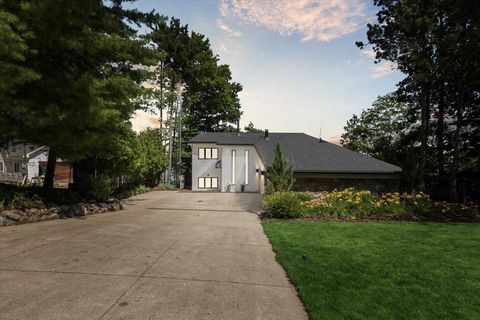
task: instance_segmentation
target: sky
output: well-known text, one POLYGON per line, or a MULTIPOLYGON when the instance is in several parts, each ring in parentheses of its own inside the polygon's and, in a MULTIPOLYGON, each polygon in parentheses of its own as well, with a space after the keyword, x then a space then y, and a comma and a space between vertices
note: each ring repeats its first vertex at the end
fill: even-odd
POLYGON ((130 5, 144 11, 154 10, 166 16, 180 18, 181 22, 189 25, 190 30, 204 34, 209 38, 214 52, 219 56, 221 63, 230 65, 233 75, 233 80, 242 84, 243 90, 239 95, 243 113, 240 124, 242 128, 252 121, 257 128, 268 129, 272 132, 303 132, 329 141, 338 143, 345 124, 352 116, 371 106, 377 97, 395 90, 397 83, 404 77, 390 64, 385 63, 375 64, 372 50, 361 50, 355 46, 355 41, 366 41, 367 22, 374 22, 376 11, 371 1, 356 0, 141 0, 130 5))

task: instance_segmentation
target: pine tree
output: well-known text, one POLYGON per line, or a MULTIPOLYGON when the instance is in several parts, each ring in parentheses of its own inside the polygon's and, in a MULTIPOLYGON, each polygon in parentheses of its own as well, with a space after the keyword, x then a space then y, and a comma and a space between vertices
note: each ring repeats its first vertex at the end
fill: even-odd
POLYGON ((277 142, 273 161, 271 165, 267 167, 267 176, 272 188, 274 192, 285 192, 290 190, 294 182, 293 173, 293 168, 286 157, 282 153, 280 144, 281 143, 277 142))
MULTIPOLYGON (((73 1, 47 0, 29 0, 0 2, 0 15, 10 17, 7 22, 11 28, 0 28, 2 40, 5 33, 10 34, 9 39, 17 43, 18 54, 12 58, 0 54, 0 65, 5 67, 8 62, 10 70, 23 68, 37 77, 28 76, 28 81, 17 81, 19 77, 14 77, 15 89, 8 91, 8 99, 14 103, 0 106, 2 132, 11 132, 11 139, 22 140, 49 147, 49 157, 44 187, 50 190, 53 186, 53 176, 57 157, 70 161, 76 161, 99 155, 91 152, 96 149, 98 153, 109 148, 112 140, 124 133, 126 125, 137 106, 134 98, 141 92, 139 83, 144 79, 144 71, 134 67, 139 64, 149 65, 156 56, 137 35, 137 30, 132 26, 146 21, 147 16, 135 10, 123 9, 122 0, 104 2, 97 0, 73 1), (22 37, 17 37, 10 29, 22 37)), ((0 80, 0 88, 6 82, 0 80)))

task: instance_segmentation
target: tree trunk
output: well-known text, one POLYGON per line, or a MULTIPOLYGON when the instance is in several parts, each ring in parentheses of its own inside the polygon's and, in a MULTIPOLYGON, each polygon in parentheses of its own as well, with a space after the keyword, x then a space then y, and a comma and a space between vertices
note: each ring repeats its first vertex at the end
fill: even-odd
POLYGON ((86 180, 86 179, 88 175, 88 169, 86 168, 84 160, 79 160, 81 161, 74 162, 72 166, 73 168, 73 189, 83 195, 85 194, 87 181, 86 180))
POLYGON ((169 109, 170 107, 169 114, 169 120, 168 118, 169 125, 168 132, 169 136, 168 151, 168 158, 169 156, 168 165, 168 175, 167 179, 168 183, 172 183, 172 162, 173 142, 173 120, 172 122, 173 114, 173 103, 171 103, 169 109))
POLYGON ((43 187, 46 190, 52 190, 54 186, 54 181, 55 171, 56 161, 57 159, 56 154, 52 148, 50 148, 49 151, 48 155, 47 166, 43 187))
POLYGON ((159 108, 160 114, 160 134, 164 133, 163 132, 163 83, 164 79, 163 74, 163 62, 161 62, 160 69, 160 104, 159 108))
POLYGON ((461 140, 461 133, 463 122, 463 93, 459 92, 459 97, 457 101, 456 111, 457 115, 457 120, 454 138, 454 145, 452 159, 452 164, 450 172, 450 199, 453 203, 458 201, 458 164, 460 148, 461 140))
MULTIPOLYGON (((458 177, 459 159, 463 120, 463 113, 466 95, 464 90, 465 88, 464 84, 465 82, 461 68, 460 67, 456 75, 460 77, 456 80, 457 96, 455 105, 457 120, 453 144, 452 163, 450 173, 450 199, 453 203, 458 201, 458 177)), ((462 40, 461 51, 461 55, 458 60, 459 66, 467 67, 465 63, 466 61, 466 39, 467 21, 463 21, 462 40)))
POLYGON ((419 186, 420 190, 425 190, 425 173, 427 158, 427 150, 428 138, 429 126, 430 104, 430 93, 429 86, 426 82, 422 84, 420 101, 421 105, 421 138, 420 157, 419 180, 419 186))
POLYGON ((173 127, 172 132, 173 130, 172 139, 172 168, 174 175, 175 179, 171 181, 174 182, 178 180, 177 171, 178 164, 177 163, 178 157, 173 158, 174 154, 176 153, 175 150, 178 150, 177 139, 177 126, 178 106, 176 101, 175 103, 174 120, 172 124, 173 127))
POLYGON ((437 123, 437 153, 438 171, 439 177, 442 177, 444 173, 444 124, 445 102, 445 92, 443 87, 444 85, 442 82, 439 97, 438 108, 439 108, 438 112, 437 123))

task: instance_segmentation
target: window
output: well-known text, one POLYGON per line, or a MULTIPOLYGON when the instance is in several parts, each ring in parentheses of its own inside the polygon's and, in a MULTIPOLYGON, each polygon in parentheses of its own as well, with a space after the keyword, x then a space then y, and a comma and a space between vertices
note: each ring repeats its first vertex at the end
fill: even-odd
POLYGON ((198 188, 201 189, 217 189, 218 187, 218 178, 216 177, 202 177, 198 178, 198 188))
POLYGON ((14 172, 18 172, 16 173, 20 172, 20 163, 16 162, 14 164, 14 172))
POLYGON ((233 184, 234 186, 236 179, 236 173, 235 175, 236 167, 236 151, 234 150, 232 150, 232 179, 231 184, 233 184))
POLYGON ((198 148, 198 159, 218 159, 218 148, 198 148))
POLYGON ((245 150, 245 185, 248 185, 249 183, 249 171, 248 173, 249 165, 249 150, 245 150))
POLYGON ((4 162, 2 161, 0 161, 0 172, 4 172, 4 162))

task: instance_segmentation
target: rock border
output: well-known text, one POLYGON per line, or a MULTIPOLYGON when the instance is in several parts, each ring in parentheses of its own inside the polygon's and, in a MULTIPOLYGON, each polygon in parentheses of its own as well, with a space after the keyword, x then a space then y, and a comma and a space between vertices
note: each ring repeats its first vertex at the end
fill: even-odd
POLYGON ((6 209, 0 212, 0 227, 31 223, 50 220, 72 218, 117 211, 124 209, 123 201, 113 199, 106 202, 98 202, 93 201, 77 203, 77 204, 34 208, 16 209, 6 209))

